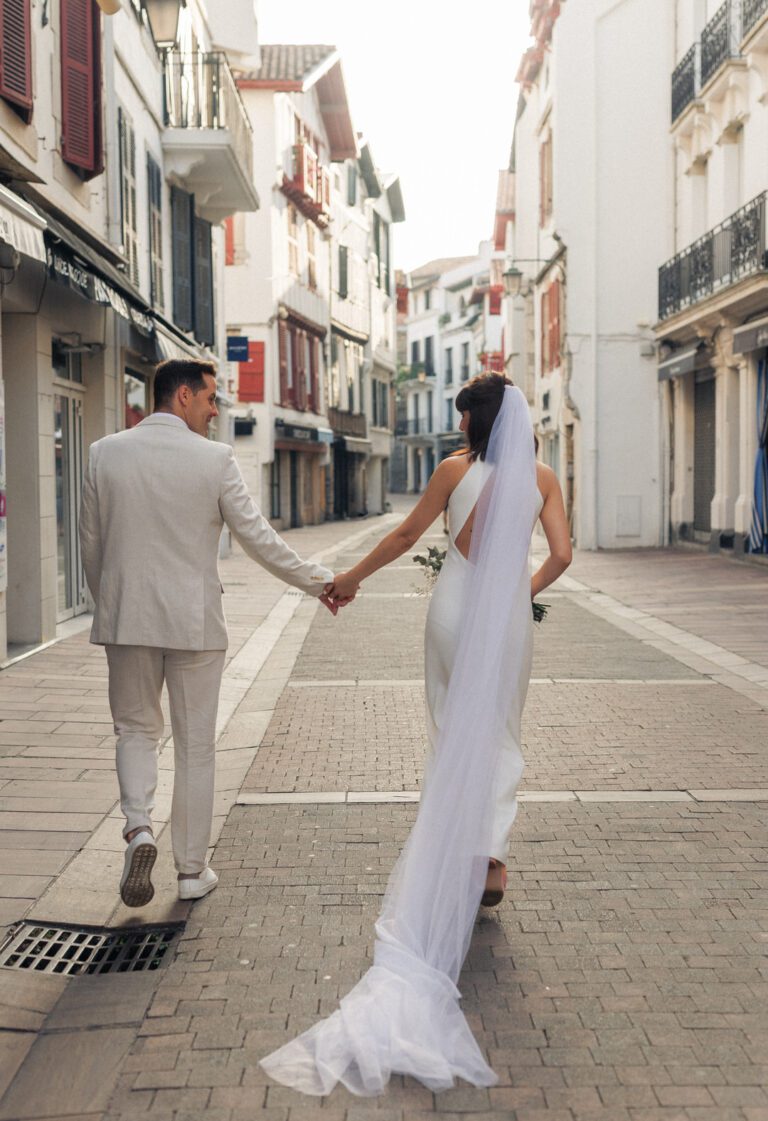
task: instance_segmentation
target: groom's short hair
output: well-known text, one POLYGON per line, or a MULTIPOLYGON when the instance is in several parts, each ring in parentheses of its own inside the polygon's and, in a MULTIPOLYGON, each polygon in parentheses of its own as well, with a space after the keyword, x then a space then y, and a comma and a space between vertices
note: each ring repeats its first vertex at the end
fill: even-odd
POLYGON ((158 364, 155 371, 154 382, 154 406, 156 410, 170 403, 179 387, 185 385, 195 393, 205 389, 205 375, 216 376, 216 368, 213 362, 189 358, 191 359, 168 359, 158 364))

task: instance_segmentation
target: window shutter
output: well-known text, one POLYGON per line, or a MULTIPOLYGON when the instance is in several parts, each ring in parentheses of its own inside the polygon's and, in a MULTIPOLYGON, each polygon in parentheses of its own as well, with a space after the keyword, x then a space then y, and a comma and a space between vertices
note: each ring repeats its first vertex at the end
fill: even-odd
POLYGON ((171 187, 173 291, 173 314, 175 323, 184 331, 192 330, 193 323, 193 277, 192 270, 193 260, 192 237, 194 197, 178 187, 171 187))
POLYGON ((348 246, 339 245, 339 271, 338 292, 340 299, 346 299, 348 295, 348 246))
POLYGON ((492 286, 490 290, 489 299, 489 315, 501 315, 502 286, 492 286))
POLYGON ((194 221, 194 288, 195 318, 194 331, 196 339, 204 345, 212 345, 214 341, 213 273, 211 223, 195 216, 194 221))
POLYGON ((164 298, 162 250, 162 174, 159 166, 148 152, 147 159, 148 199, 149 203, 149 245, 150 267, 150 301, 155 308, 162 309, 164 305, 164 298))
POLYGON ((544 373, 549 369, 548 362, 548 322, 549 318, 548 313, 548 291, 541 293, 540 302, 540 333, 541 355, 541 368, 544 373))
POLYGON ((249 355, 248 362, 239 362, 239 378, 238 399, 242 402, 250 402, 263 403, 265 399, 264 377, 265 373, 265 343, 256 341, 249 341, 248 350, 249 355))
POLYGON ((284 321, 278 321, 278 327, 279 371, 279 402, 284 405, 288 404, 288 348, 290 342, 287 325, 284 321))
POLYGON ((319 346, 319 340, 311 335, 309 338, 309 355, 310 367, 309 390, 309 408, 314 412, 319 412, 318 352, 319 346))
POLYGON ((103 150, 101 120, 101 28, 99 10, 94 0, 60 0, 61 37, 62 127, 61 147, 63 159, 78 169, 85 178, 91 178, 103 171, 103 150))
POLYGON ((0 0, 0 95, 11 104, 27 123, 31 120, 33 107, 31 57, 31 33, 30 0, 0 0))
POLYGON ((551 304, 550 309, 551 334, 550 349, 550 356, 551 368, 557 368, 560 364, 560 280, 554 280, 551 286, 550 293, 551 304))
POLYGON ((355 206, 357 201, 357 170, 354 163, 350 163, 347 168, 347 202, 349 206, 355 206))
POLYGON ((293 384, 293 399, 295 407, 301 410, 305 410, 307 406, 305 352, 305 335, 303 331, 292 330, 293 357, 294 361, 293 366, 294 373, 293 384))
POLYGON ((224 220, 225 238, 225 265, 235 265, 235 249, 234 226, 234 216, 229 216, 224 220))

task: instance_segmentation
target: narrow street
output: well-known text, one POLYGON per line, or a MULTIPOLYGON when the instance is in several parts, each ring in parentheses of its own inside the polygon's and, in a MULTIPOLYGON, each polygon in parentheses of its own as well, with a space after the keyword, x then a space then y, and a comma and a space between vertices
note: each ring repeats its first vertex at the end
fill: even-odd
MULTIPOLYGON (((222 879, 216 892, 193 906, 176 902, 167 831, 161 831, 155 900, 141 912, 117 905, 122 846, 103 653, 81 631, 0 673, 0 921, 106 925, 171 922, 184 925, 157 970, 74 977, 4 968, 0 972, 0 1120, 188 1121, 357 1121, 370 1114, 383 1121, 464 1116, 532 1121, 762 1121, 768 1119, 767 849, 768 753, 768 571, 694 551, 577 554, 569 573, 541 598, 552 607, 536 634, 535 661, 524 726, 526 769, 504 903, 480 916, 460 986, 473 1028, 500 1078, 490 1091, 463 1086, 439 1096, 398 1077, 382 1099, 361 1100, 340 1089, 325 1101, 305 1098, 269 1082, 257 1059, 330 1012, 370 963, 373 925, 390 869, 413 821, 425 743, 422 682, 423 576, 408 556, 370 580, 358 600, 334 619, 321 606, 281 585, 237 550, 221 565, 231 637, 220 715, 214 866, 222 879)), ((395 514, 289 532, 293 546, 341 571, 393 525, 412 500, 395 498, 395 514)), ((161 755, 158 826, 167 821, 172 777, 172 748, 161 755)), ((444 539, 438 523, 416 551, 444 539)))

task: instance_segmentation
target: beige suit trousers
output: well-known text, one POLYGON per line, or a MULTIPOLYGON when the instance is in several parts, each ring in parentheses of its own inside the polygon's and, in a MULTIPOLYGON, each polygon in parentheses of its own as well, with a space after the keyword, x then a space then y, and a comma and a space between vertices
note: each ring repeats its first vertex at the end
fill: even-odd
POLYGON ((164 726, 161 704, 162 683, 167 682, 174 747, 175 770, 171 818, 172 848, 178 873, 197 873, 205 867, 213 813, 215 762, 215 728, 221 679, 225 657, 225 650, 189 651, 147 646, 105 645, 109 669, 109 698, 117 742, 117 770, 122 810, 126 819, 124 834, 150 824, 158 775, 158 748, 164 726))

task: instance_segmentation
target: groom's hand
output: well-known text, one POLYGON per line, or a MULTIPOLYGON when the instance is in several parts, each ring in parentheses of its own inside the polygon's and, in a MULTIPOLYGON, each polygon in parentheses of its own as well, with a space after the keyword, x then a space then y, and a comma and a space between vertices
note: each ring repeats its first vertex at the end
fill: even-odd
POLYGON ((335 604, 340 607, 344 606, 353 601, 359 588, 359 582, 350 577, 350 573, 341 573, 335 577, 330 592, 330 597, 335 604))
POLYGON ((335 602, 331 597, 331 593, 333 588, 333 583, 329 583, 324 586, 323 591, 319 597, 319 601, 325 605, 332 615, 336 616, 340 605, 335 602))

